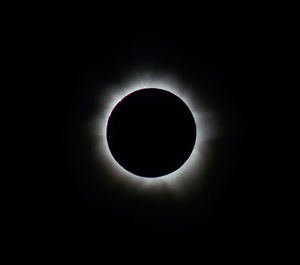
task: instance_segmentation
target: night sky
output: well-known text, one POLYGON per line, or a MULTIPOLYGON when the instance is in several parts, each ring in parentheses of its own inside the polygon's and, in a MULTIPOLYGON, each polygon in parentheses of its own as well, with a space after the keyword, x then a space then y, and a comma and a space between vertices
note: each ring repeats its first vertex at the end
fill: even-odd
POLYGON ((272 100, 272 88, 265 82, 269 74, 266 66, 270 50, 266 34, 257 28, 216 29, 195 23, 157 22, 153 23, 82 23, 77 21, 47 18, 37 23, 25 34, 28 48, 28 67, 33 81, 28 86, 31 100, 33 128, 30 129, 34 139, 28 152, 33 168, 29 177, 28 194, 29 202, 24 212, 23 241, 31 250, 32 255, 41 260, 96 260, 100 264, 120 264, 129 262, 143 264, 153 260, 157 264, 172 264, 176 261, 182 264, 222 264, 229 262, 243 264, 247 261, 268 260, 274 236, 274 212, 272 182, 278 177, 271 168, 273 157, 273 140, 274 104, 272 100), (99 117, 99 102, 105 102, 109 85, 122 84, 123 80, 133 80, 139 73, 151 73, 158 75, 173 75, 183 84, 185 92, 189 94, 189 84, 198 93, 195 102, 201 102, 210 113, 217 132, 206 147, 209 158, 198 176, 204 181, 193 183, 183 196, 176 196, 170 190, 164 193, 134 192, 134 188, 112 182, 110 172, 94 150, 100 139, 91 133, 91 123, 99 117))

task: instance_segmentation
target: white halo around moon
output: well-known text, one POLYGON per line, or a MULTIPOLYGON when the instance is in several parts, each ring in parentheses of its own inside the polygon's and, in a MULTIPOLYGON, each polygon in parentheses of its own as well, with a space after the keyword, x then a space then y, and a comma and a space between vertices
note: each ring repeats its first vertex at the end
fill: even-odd
POLYGON ((215 134, 213 127, 212 115, 198 100, 200 94, 195 92, 202 88, 198 88, 194 89, 182 84, 171 77, 163 77, 149 74, 136 75, 129 80, 120 84, 108 86, 99 96, 101 98, 98 115, 96 119, 96 125, 93 130, 96 134, 98 139, 97 154, 99 161, 108 173, 110 182, 124 185, 137 191, 141 191, 154 192, 167 189, 172 192, 178 193, 182 193, 186 187, 192 185, 197 181, 201 181, 201 177, 206 164, 208 161, 209 150, 207 150, 209 141, 215 134), (170 92, 179 97, 190 108, 196 124, 196 138, 194 147, 190 156, 182 166, 173 172, 163 176, 154 178, 150 178, 138 176, 126 170, 115 160, 110 151, 107 140, 106 135, 107 122, 114 107, 127 95, 134 92, 146 88, 159 88, 170 92))

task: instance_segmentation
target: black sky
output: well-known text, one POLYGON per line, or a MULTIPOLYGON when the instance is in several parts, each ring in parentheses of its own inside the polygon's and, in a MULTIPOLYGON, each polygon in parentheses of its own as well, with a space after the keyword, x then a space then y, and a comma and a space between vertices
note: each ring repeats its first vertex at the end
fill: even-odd
POLYGON ((229 261, 242 264, 250 260, 268 259, 274 240, 274 192, 271 184, 279 177, 271 167, 273 160, 273 140, 274 104, 271 99, 275 89, 267 83, 270 73, 270 43, 266 32, 256 25, 231 29, 224 27, 213 28, 197 23, 176 23, 157 20, 153 23, 101 23, 93 23, 46 17, 30 28, 24 36, 28 53, 28 68, 32 82, 28 86, 34 127, 30 128, 33 136, 32 149, 27 152, 33 167, 28 186, 28 203, 23 215, 23 240, 41 260, 66 258, 72 261, 80 257, 96 259, 99 263, 108 264, 104 259, 123 261, 137 258, 142 264, 151 260, 187 264, 192 261, 196 264, 222 264, 229 261), (108 84, 119 83, 128 75, 140 70, 158 73, 171 73, 178 76, 182 83, 192 84, 200 90, 201 99, 217 116, 222 132, 210 144, 212 159, 204 174, 205 184, 192 189, 184 199, 173 198, 172 193, 154 197, 133 194, 120 186, 109 185, 106 166, 95 167, 95 155, 90 149, 97 143, 88 130, 88 123, 98 112, 99 102, 97 98, 108 84))

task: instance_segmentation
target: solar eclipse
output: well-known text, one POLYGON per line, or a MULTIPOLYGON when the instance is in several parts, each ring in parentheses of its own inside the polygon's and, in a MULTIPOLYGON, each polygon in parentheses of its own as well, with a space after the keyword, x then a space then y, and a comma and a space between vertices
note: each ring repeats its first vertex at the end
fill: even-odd
POLYGON ((200 103, 199 97, 191 85, 185 84, 170 76, 166 77, 162 75, 145 73, 133 76, 130 80, 114 86, 110 86, 98 97, 102 100, 99 105, 100 112, 96 120, 96 128, 94 127, 99 140, 97 147, 98 163, 104 166, 110 177, 109 181, 129 187, 129 190, 153 192, 163 189, 176 193, 183 193, 187 190, 186 186, 192 186, 197 181, 202 181, 201 174, 209 160, 208 142, 215 136, 215 131, 213 117, 204 104, 200 103), (129 101, 137 102, 127 109, 130 115, 114 113, 129 101), (152 104, 160 105, 153 114, 151 110, 151 101, 147 94, 152 92, 152 104), (124 125, 115 121, 117 116, 124 118, 124 125), (142 118, 140 106, 144 115, 148 115, 148 119, 142 118), (165 127, 159 131, 154 132, 157 127, 165 127), (154 126, 150 127, 149 118, 154 126), (121 133, 117 126, 122 126, 121 133), (165 113, 165 118, 159 115, 165 113), (116 129, 113 134, 112 127, 116 129), (139 132, 143 131, 143 136, 139 132), (138 140, 143 142, 138 144, 138 140), (164 154, 159 151, 164 150, 164 154))

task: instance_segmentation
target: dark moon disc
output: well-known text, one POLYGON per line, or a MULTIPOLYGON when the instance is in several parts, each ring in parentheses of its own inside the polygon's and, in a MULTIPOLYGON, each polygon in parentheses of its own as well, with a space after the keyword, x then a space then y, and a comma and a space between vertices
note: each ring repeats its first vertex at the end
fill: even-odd
POLYGON ((136 91, 123 98, 114 108, 109 118, 107 128, 107 139, 109 148, 116 161, 124 168, 135 175, 152 178, 162 176, 170 173, 181 167, 189 157, 195 145, 196 133, 196 125, 192 114, 189 108, 180 98, 169 92, 161 89, 153 88, 149 88, 136 91))

